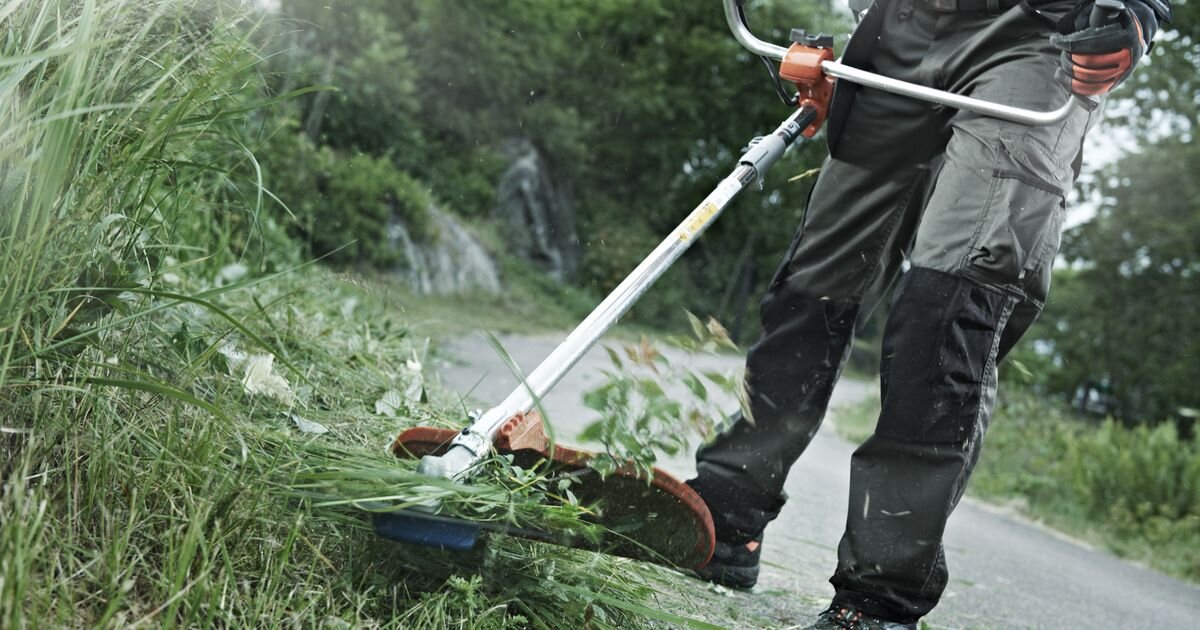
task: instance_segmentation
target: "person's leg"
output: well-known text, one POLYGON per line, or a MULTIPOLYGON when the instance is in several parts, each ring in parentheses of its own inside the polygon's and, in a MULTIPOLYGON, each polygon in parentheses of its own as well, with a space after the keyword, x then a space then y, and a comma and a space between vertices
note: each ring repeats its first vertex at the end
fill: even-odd
MULTIPOLYGON (((881 376, 882 410, 875 432, 853 455, 847 529, 839 548, 835 603, 896 622, 913 622, 934 608, 949 578, 941 542, 947 520, 961 497, 977 458, 995 400, 998 361, 1034 320, 1046 296, 1050 268, 1058 248, 1066 196, 1073 182, 1073 165, 1090 115, 1081 109, 1062 124, 1031 128, 961 112, 952 119, 953 133, 920 224, 911 255, 912 268, 901 278, 885 331, 881 376)), ((1070 96, 1065 86, 1054 78, 1059 53, 1047 42, 1047 28, 1016 9, 1002 16, 949 16, 941 24, 945 39, 930 51, 930 62, 940 65, 949 88, 991 100, 1041 110, 1056 108, 1070 96)))
MULTIPOLYGON (((710 507, 719 541, 738 545, 756 537, 777 513, 785 499, 783 488, 789 469, 815 435, 848 351, 857 319, 871 309, 899 270, 904 251, 910 246, 918 213, 927 192, 931 163, 946 145, 946 116, 927 104, 869 89, 861 91, 848 111, 836 158, 827 159, 810 198, 803 223, 761 305, 762 337, 748 352, 745 375, 752 419, 736 416, 731 428, 697 453, 698 477, 689 481, 710 507)), ((873 67, 890 75, 912 80, 924 49, 909 45, 898 50, 881 43, 870 57, 873 67)), ((930 35, 934 20, 927 19, 907 31, 899 41, 918 41, 930 35)))

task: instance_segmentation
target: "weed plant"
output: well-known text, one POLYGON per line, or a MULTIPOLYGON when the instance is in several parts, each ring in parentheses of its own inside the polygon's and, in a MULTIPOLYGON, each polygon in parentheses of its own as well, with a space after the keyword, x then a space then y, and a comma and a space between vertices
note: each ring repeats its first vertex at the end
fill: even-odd
POLYGON ((1046 520, 1049 524, 1097 541, 1122 556, 1140 561, 1168 573, 1200 583, 1200 449, 1194 441, 1180 439, 1172 422, 1131 428, 1110 420, 1100 423, 1078 419, 1063 409, 1020 391, 1004 397, 985 446, 986 452, 972 486, 977 494, 1001 500, 1019 497, 1032 515, 1046 520))
MULTIPOLYGON (((600 414, 600 418, 588 425, 580 435, 581 440, 601 443, 605 449, 592 461, 592 466, 604 474, 628 464, 648 479, 660 453, 674 456, 689 446, 689 434, 695 434, 705 440, 712 439, 715 428, 727 411, 715 394, 722 393, 739 401, 743 414, 750 415, 741 374, 694 370, 673 362, 644 337, 639 343, 626 345, 622 350, 606 348, 613 368, 604 372, 604 382, 585 395, 585 404, 600 414), (688 396, 669 395, 663 387, 669 383, 684 383, 688 396)), ((693 335, 669 338, 670 343, 693 354, 738 350, 725 329, 715 320, 704 323, 691 313, 687 313, 693 335)))

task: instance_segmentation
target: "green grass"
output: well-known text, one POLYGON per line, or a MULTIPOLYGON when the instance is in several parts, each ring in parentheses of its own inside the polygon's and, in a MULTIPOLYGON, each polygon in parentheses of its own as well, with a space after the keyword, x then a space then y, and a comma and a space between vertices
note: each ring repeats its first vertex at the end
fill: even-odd
MULTIPOLYGON (((580 506, 544 502, 544 477, 496 461, 472 492, 423 483, 384 449, 399 429, 416 424, 454 425, 462 420, 434 391, 421 395, 427 347, 423 303, 380 279, 366 282, 298 263, 301 249, 271 217, 272 198, 250 149, 268 114, 249 21, 225 4, 177 0, 0 0, 6 35, 0 49, 0 302, 0 627, 255 626, 553 628, 703 625, 667 611, 660 592, 686 603, 669 585, 675 575, 633 562, 507 538, 491 538, 469 555, 416 550, 378 540, 366 527, 366 513, 350 500, 383 494, 396 504, 437 494, 453 508, 524 523, 576 526, 580 506), (379 414, 375 403, 391 389, 404 394, 392 415, 379 414)), ((449 322, 469 306, 485 322, 496 321, 466 297, 449 322)), ((511 322, 550 312, 536 305, 511 322)))
MULTIPOLYGON (((1154 427, 1129 428, 1110 421, 1102 423, 1075 417, 1056 402, 1047 401, 1013 386, 1003 391, 968 492, 979 498, 1016 507, 1027 515, 1071 535, 1174 576, 1200 583, 1200 450, 1196 443, 1180 439, 1170 423, 1154 427)), ((853 441, 865 440, 873 431, 880 405, 877 398, 839 409, 832 419, 839 433, 853 441)))
MULTIPOLYGON (((352 273, 344 273, 341 277, 371 290, 384 293, 390 304, 401 312, 414 329, 437 340, 451 339, 469 333, 483 331, 497 334, 562 335, 580 323, 605 296, 576 287, 559 284, 520 261, 499 257, 504 289, 499 293, 466 293, 439 295, 422 295, 396 283, 384 273, 371 270, 357 270, 352 273)), ((640 323, 621 321, 604 336, 607 341, 637 342, 644 337, 657 338, 669 334, 686 334, 686 327, 675 327, 669 330, 640 323)))
MULTIPOLYGON (((384 304, 324 271, 313 269, 226 296, 227 312, 260 336, 301 372, 278 371, 296 393, 296 407, 244 391, 241 377, 214 348, 232 341, 241 349, 249 344, 234 330, 207 322, 203 311, 167 310, 143 320, 134 332, 139 340, 100 349, 119 358, 119 366, 154 366, 175 378, 152 381, 162 387, 184 387, 220 404, 221 418, 178 399, 137 388, 82 388, 71 396, 75 410, 34 423, 25 443, 14 444, 20 464, 12 469, 1 501, 6 518, 0 528, 4 548, 22 551, 5 558, 5 583, 22 589, 9 594, 4 627, 20 627, 41 618, 62 625, 207 625, 345 624, 408 627, 577 627, 589 617, 596 627, 635 625, 644 615, 621 608, 641 604, 654 594, 653 569, 636 569, 631 562, 506 538, 489 539, 478 551, 463 555, 408 549, 375 538, 367 529, 366 513, 330 500, 376 496, 427 499, 437 494, 383 449, 398 429, 415 423, 449 425, 458 420, 435 405, 407 401, 396 418, 377 414, 374 403, 389 389, 404 391, 421 373, 414 368, 425 346, 384 304), (292 414, 329 428, 323 435, 300 433, 292 414), (46 421, 72 422, 50 441, 39 439, 46 421), (158 341, 192 331, 166 350, 158 341)), ((511 490, 517 481, 499 474, 469 494, 473 507, 520 511, 520 523, 571 525, 575 518, 511 490)))
POLYGON ((876 394, 860 402, 844 405, 832 410, 829 416, 829 420, 839 435, 852 442, 861 443, 873 434, 879 412, 879 402, 878 395, 876 394))
POLYGON ((386 274, 372 271, 343 274, 343 278, 362 285, 366 289, 380 293, 419 332, 437 339, 446 339, 477 331, 533 334, 569 330, 585 316, 590 308, 589 297, 580 297, 575 304, 564 304, 543 290, 529 287, 523 274, 531 272, 521 268, 520 263, 514 261, 504 264, 505 291, 497 294, 479 292, 441 295, 421 295, 397 283, 386 274))

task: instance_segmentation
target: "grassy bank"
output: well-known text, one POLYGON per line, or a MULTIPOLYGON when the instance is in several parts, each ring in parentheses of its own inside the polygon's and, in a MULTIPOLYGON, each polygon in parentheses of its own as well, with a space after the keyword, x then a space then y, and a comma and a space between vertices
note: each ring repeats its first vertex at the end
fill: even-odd
POLYGON ((7 37, 0 44, 0 279, 0 592, 0 627, 257 626, 536 628, 620 627, 690 622, 659 610, 658 593, 673 574, 632 562, 510 539, 489 539, 473 554, 455 556, 385 543, 369 533, 366 513, 347 501, 373 495, 398 504, 437 494, 452 508, 533 525, 577 526, 581 505, 546 505, 546 478, 496 460, 474 492, 423 483, 383 449, 399 429, 416 424, 457 425, 462 416, 424 382, 428 336, 412 324, 423 306, 382 280, 365 280, 302 264, 302 247, 290 237, 253 153, 271 103, 286 96, 265 93, 247 17, 222 3, 95 0, 0 2, 7 37))
MULTIPOLYGON (((630 608, 650 605, 667 573, 620 560, 510 539, 490 539, 475 553, 460 555, 406 548, 374 538, 363 511, 326 504, 363 495, 400 497, 412 492, 411 464, 396 462, 384 449, 399 428, 415 424, 454 425, 460 417, 421 384, 426 340, 412 334, 391 298, 312 268, 261 285, 225 293, 217 303, 245 329, 236 331, 204 310, 170 309, 144 319, 117 344, 103 348, 109 381, 74 387, 69 394, 43 391, 40 402, 54 411, 25 415, 34 421, 7 443, 15 458, 6 472, 0 540, 4 550, 4 626, 59 625, 124 626, 129 624, 263 626, 286 624, 417 627, 578 627, 589 618, 597 628, 635 624, 665 613, 635 614, 630 608), (274 368, 256 375, 249 366, 257 349, 247 330, 278 352, 274 368), (162 376, 125 383, 121 372, 152 364, 162 376), (190 392, 216 406, 216 413, 183 400, 190 392), (379 407, 389 391, 401 394, 394 406, 379 407), (179 343, 165 348, 160 341, 175 337, 179 343)), ((524 512, 529 521, 570 516, 540 511, 529 495, 511 492, 515 471, 498 471, 480 504, 524 512)))
MULTIPOLYGON (((1016 507, 1032 518, 1122 556, 1184 579, 1200 582, 1200 450, 1196 443, 1179 439, 1173 425, 1129 428, 1110 421, 1102 423, 1073 416, 1059 405, 1011 386, 1002 392, 969 493, 976 497, 1016 507)), ((833 421, 841 434, 854 441, 864 440, 872 431, 879 411, 878 398, 839 410, 833 421)))

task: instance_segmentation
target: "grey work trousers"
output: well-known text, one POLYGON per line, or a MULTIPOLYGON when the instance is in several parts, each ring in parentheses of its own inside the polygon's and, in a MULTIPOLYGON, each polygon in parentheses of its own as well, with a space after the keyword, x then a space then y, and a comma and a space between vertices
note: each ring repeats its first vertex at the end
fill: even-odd
MULTIPOLYGON (((786 474, 816 433, 848 351, 856 326, 900 275, 885 331, 881 367, 882 410, 875 432, 853 455, 848 519, 833 579, 836 601, 894 621, 913 622, 934 608, 949 577, 941 543, 946 522, 961 496, 978 457, 995 399, 998 362, 1036 319, 1049 289, 1050 270, 1060 242, 1065 203, 1091 112, 1081 107, 1061 124, 1027 127, 863 88, 850 103, 840 94, 836 102, 844 121, 813 190, 802 225, 761 305, 763 335, 748 353, 746 379, 753 422, 737 417, 731 428, 698 453, 698 477, 690 482, 711 506, 720 539, 735 543, 758 535, 783 505, 786 474)), ((1018 7, 999 13, 936 13, 918 0, 892 0, 871 9, 878 35, 865 44, 857 32, 846 55, 873 43, 862 64, 887 76, 1039 111, 1057 108, 1071 95, 1057 72, 1059 52, 1047 42, 1052 26, 1018 7)), ((1071 8, 1070 0, 1037 6, 1053 16, 1071 8)))

